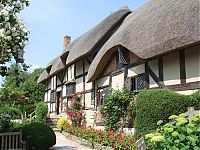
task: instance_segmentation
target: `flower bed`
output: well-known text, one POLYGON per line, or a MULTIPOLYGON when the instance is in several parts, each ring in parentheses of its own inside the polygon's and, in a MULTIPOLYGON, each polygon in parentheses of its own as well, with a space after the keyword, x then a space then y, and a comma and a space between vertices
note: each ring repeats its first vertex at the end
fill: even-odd
POLYGON ((79 137, 88 141, 91 143, 92 143, 93 148, 96 143, 103 145, 101 146, 106 146, 111 147, 116 150, 131 150, 135 149, 134 139, 133 134, 129 134, 129 135, 119 132, 107 131, 97 130, 93 128, 87 128, 79 127, 79 128, 71 126, 68 125, 64 130, 66 132, 77 137, 79 137))

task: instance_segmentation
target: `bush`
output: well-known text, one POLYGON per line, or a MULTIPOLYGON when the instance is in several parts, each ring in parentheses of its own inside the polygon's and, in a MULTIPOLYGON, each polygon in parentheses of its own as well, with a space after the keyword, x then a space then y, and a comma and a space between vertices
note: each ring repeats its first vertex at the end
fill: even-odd
MULTIPOLYGON (((152 133, 145 135, 145 137, 147 140, 147 146, 149 150, 156 150, 171 149, 176 150, 174 149, 181 150, 191 150, 189 149, 195 150, 199 150, 200 148, 200 140, 199 136, 200 128, 200 114, 198 115, 193 116, 192 120, 194 121, 192 123, 188 123, 188 118, 186 114, 180 114, 179 116, 173 115, 169 117, 169 119, 173 119, 173 123, 164 125, 158 128, 156 133, 152 133)), ((159 125, 163 123, 160 120, 157 124, 159 125)))
POLYGON ((196 110, 200 110, 200 90, 198 90, 198 91, 192 94, 191 97, 192 101, 191 99, 191 106, 193 106, 196 110))
POLYGON ((102 107, 101 108, 101 112, 103 116, 105 119, 105 123, 108 128, 112 130, 116 130, 120 128, 118 127, 124 127, 126 123, 130 120, 131 120, 129 115, 131 115, 135 114, 135 107, 134 102, 130 102, 134 100, 133 93, 125 89, 121 90, 123 91, 118 90, 114 91, 107 97, 106 98, 104 103, 102 107), (128 113, 128 110, 132 111, 130 112, 132 113, 128 113))
POLYGON ((25 141, 26 145, 26 149, 29 150, 46 150, 56 144, 56 137, 54 131, 48 126, 44 124, 36 122, 34 122, 23 126, 17 129, 20 130, 21 130, 23 135, 23 141, 25 141))
POLYGON ((160 120, 163 120, 165 124, 166 123, 168 122, 168 116, 173 114, 177 114, 186 112, 188 107, 192 105, 190 104, 192 100, 190 96, 187 96, 176 93, 170 90, 164 89, 153 89, 151 90, 146 90, 138 94, 136 101, 136 123, 135 121, 136 134, 134 135, 144 135, 156 129, 157 127, 156 122, 160 120))
POLYGON ((19 109, 15 108, 12 107, 8 105, 4 105, 4 106, 0 108, 0 113, 7 114, 12 118, 10 119, 14 119, 22 117, 21 116, 21 111, 19 109))
POLYGON ((11 120, 10 122, 11 117, 7 114, 1 114, 0 112, 0 133, 6 132, 10 132, 12 125, 11 120))
POLYGON ((72 124, 72 126, 78 127, 78 126, 80 127, 83 120, 84 119, 83 110, 82 102, 81 101, 82 95, 77 95, 79 94, 75 93, 70 96, 71 98, 71 106, 69 107, 67 112, 70 120, 71 120, 72 124))
POLYGON ((57 123, 57 128, 61 130, 62 132, 64 128, 65 127, 69 125, 69 123, 67 119, 63 117, 59 118, 59 119, 57 123))
POLYGON ((36 109, 35 110, 36 120, 37 122, 41 122, 41 123, 45 122, 45 120, 47 116, 48 112, 48 108, 47 104, 43 102, 40 102, 36 104, 36 109))

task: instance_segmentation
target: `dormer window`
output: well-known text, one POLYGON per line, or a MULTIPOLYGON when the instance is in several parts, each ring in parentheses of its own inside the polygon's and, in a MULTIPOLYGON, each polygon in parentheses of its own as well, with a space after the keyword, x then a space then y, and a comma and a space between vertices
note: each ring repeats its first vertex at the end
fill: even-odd
POLYGON ((117 58, 117 69, 122 68, 127 65, 129 64, 130 60, 130 56, 128 55, 130 55, 128 50, 125 48, 121 46, 118 46, 117 55, 116 60, 117 58))

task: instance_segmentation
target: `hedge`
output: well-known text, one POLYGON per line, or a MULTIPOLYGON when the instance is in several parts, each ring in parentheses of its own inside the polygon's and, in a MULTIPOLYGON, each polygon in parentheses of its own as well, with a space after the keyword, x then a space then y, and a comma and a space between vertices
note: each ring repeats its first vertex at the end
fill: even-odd
POLYGON ((138 94, 137 98, 136 99, 136 118, 135 127, 136 131, 135 136, 141 135, 145 135, 145 134, 155 130, 157 127, 157 121, 162 120, 166 123, 169 122, 168 117, 173 114, 177 114, 186 112, 188 107, 193 105, 195 106, 200 105, 200 94, 197 101, 197 93, 192 96, 188 96, 179 94, 173 91, 166 89, 149 89, 151 90, 146 90, 138 94), (194 97, 196 97, 196 98, 195 102, 193 101, 194 97))
POLYGON ((192 98, 190 105, 191 105, 192 107, 193 105, 196 110, 200 110, 200 90, 198 90, 198 91, 194 93, 191 95, 191 100, 192 98))
POLYGON ((22 124, 15 127, 17 128, 13 129, 13 131, 22 131, 23 140, 26 144, 26 149, 29 150, 46 150, 50 148, 51 147, 56 144, 56 137, 54 131, 48 126, 42 123, 34 122, 33 122, 25 125, 22 124))

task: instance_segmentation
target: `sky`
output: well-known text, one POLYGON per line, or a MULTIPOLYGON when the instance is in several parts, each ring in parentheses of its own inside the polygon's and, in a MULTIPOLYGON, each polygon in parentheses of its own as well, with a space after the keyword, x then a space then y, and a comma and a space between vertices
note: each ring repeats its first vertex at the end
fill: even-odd
POLYGON ((150 0, 32 0, 30 6, 24 9, 20 15, 24 21, 27 28, 30 32, 29 39, 25 48, 25 63, 26 63, 32 66, 30 70, 41 67, 45 67, 50 60, 62 53, 63 47, 63 39, 66 34, 72 37, 72 41, 99 23, 105 18, 113 12, 116 11, 125 6, 128 6, 132 11, 136 10, 150 0))

